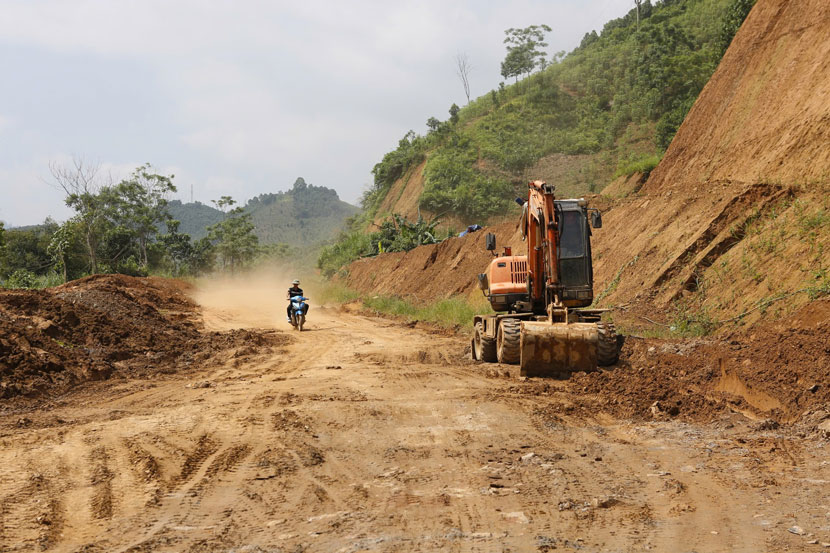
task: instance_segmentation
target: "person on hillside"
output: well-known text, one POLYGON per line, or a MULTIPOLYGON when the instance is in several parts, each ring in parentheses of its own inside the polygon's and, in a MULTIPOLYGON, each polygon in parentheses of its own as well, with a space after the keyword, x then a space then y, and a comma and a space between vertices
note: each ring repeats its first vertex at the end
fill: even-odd
MULTIPOLYGON (((288 289, 287 296, 289 303, 287 307, 287 319, 290 324, 291 321, 291 298, 298 296, 303 296, 303 290, 299 287, 300 281, 296 278, 292 283, 292 287, 288 289)), ((306 303, 303 310, 303 314, 307 315, 309 307, 307 303, 306 303)))

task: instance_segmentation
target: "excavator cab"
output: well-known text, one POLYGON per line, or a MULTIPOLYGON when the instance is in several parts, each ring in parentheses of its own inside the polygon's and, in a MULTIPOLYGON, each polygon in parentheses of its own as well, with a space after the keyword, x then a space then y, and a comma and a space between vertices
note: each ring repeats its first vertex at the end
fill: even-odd
POLYGON ((559 242, 558 246, 559 260, 559 271, 562 303, 568 307, 588 307, 593 301, 593 276, 590 239, 591 231, 588 224, 587 207, 585 200, 556 200, 554 203, 559 224, 559 242))

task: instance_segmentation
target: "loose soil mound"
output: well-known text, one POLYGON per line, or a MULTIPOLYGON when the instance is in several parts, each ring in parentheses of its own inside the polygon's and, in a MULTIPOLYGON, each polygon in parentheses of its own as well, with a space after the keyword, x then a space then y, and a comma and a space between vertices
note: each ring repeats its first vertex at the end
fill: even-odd
POLYGON ((185 294, 186 284, 159 278, 137 278, 120 275, 95 275, 51 289, 0 291, 0 398, 29 395, 48 390, 57 391, 80 381, 104 379, 114 374, 140 374, 160 371, 169 372, 188 367, 194 362, 208 358, 215 352, 245 343, 277 343, 282 339, 273 334, 263 338, 252 332, 202 333, 195 306, 185 294))
MULTIPOLYGON (((566 384, 574 394, 576 405, 593 413, 601 411, 620 417, 638 419, 679 418, 683 420, 708 421, 727 411, 737 411, 757 420, 772 419, 778 422, 793 422, 816 410, 827 409, 830 404, 830 387, 827 376, 830 365, 830 301, 824 300, 808 305, 780 322, 760 325, 755 328, 718 339, 670 340, 627 338, 618 365, 594 372, 573 374, 566 384)), ((550 381, 534 380, 524 385, 532 393, 545 393, 557 390, 550 381)))

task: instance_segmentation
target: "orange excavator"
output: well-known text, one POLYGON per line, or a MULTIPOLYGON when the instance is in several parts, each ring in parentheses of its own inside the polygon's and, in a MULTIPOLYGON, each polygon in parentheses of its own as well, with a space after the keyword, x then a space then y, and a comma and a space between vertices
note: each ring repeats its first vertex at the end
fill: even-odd
MULTIPOLYGON (((472 349, 473 358, 481 361, 520 364, 520 376, 551 376, 574 371, 593 370, 599 365, 611 365, 617 361, 619 351, 614 324, 601 321, 602 309, 590 309, 593 299, 593 276, 591 252, 591 228, 601 228, 602 223, 600 210, 590 208, 584 199, 555 199, 555 187, 541 180, 528 183, 528 200, 524 203, 521 221, 523 239, 527 242, 527 256, 514 256, 509 247, 493 259, 486 272, 478 275, 479 285, 496 313, 475 316, 472 349)), ((495 235, 489 233, 486 237, 486 248, 491 251, 496 250, 495 235)))

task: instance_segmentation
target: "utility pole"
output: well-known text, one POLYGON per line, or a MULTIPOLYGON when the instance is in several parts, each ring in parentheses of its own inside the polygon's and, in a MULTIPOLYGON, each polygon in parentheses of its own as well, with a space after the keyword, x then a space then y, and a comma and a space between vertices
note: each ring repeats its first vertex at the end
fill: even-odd
POLYGON ((191 190, 190 199, 190 203, 193 203, 194 201, 193 184, 191 184, 191 190))

